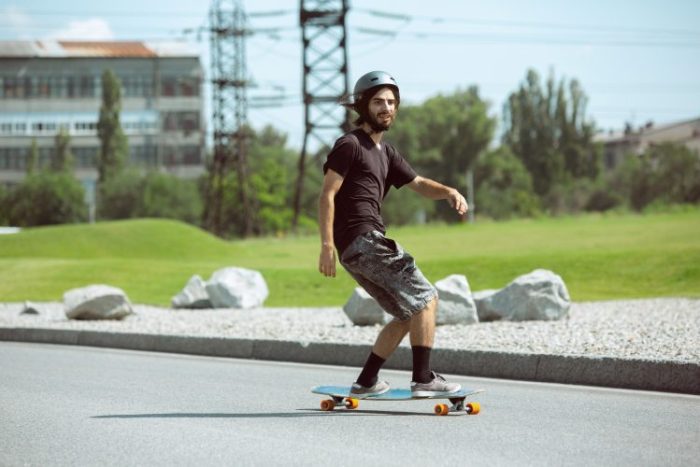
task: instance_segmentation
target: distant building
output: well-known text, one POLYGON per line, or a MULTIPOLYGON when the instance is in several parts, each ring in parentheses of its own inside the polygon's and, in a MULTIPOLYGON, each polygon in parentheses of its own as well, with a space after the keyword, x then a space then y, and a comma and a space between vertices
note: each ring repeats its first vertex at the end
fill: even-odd
POLYGON ((700 154, 700 118, 658 126, 650 123, 636 131, 630 128, 618 133, 604 133, 596 136, 596 140, 604 145, 604 164, 606 170, 612 170, 623 162, 624 158, 631 154, 641 155, 651 146, 667 142, 683 144, 690 149, 696 151, 700 154))
POLYGON ((26 163, 33 138, 38 142, 40 165, 47 167, 54 151, 54 137, 62 127, 70 134, 76 175, 83 183, 90 199, 94 199, 99 144, 96 129, 101 101, 101 75, 105 69, 111 69, 122 82, 121 124, 129 141, 130 165, 146 170, 162 170, 184 178, 195 177, 204 172, 205 125, 202 89, 203 72, 198 55, 181 43, 41 41, 0 42, 0 183, 9 186, 19 183, 25 177, 26 163))

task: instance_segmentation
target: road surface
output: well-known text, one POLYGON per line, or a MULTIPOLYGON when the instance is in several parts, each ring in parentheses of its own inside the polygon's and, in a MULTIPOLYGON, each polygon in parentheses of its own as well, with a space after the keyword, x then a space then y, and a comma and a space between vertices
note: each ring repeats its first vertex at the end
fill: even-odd
MULTIPOLYGON (((456 377, 450 377, 465 386, 482 388, 487 391, 471 398, 481 403, 480 415, 439 417, 432 414, 433 401, 383 402, 361 401, 358 411, 339 409, 329 413, 318 410, 321 397, 308 392, 314 384, 349 384, 356 375, 356 369, 68 346, 0 342, 0 465, 84 466, 105 465, 385 465, 655 465, 696 465, 700 455, 700 396, 456 377)), ((381 375, 396 387, 409 385, 410 372, 383 371, 381 375)))

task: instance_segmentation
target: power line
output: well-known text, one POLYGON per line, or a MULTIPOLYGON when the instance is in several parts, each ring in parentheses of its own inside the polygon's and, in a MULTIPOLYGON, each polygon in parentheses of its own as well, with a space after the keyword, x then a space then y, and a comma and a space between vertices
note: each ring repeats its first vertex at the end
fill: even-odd
POLYGON ((524 27, 535 28, 540 31, 543 28, 558 29, 562 29, 567 31, 576 30, 587 32, 631 32, 643 34, 687 34, 696 36, 700 36, 700 31, 696 30, 680 29, 632 28, 627 27, 564 23, 520 21, 495 20, 491 19, 475 18, 442 17, 436 16, 414 15, 397 14, 380 10, 361 8, 353 8, 353 11, 364 13, 384 18, 398 20, 403 22, 418 21, 436 23, 447 23, 468 24, 480 26, 487 26, 524 27))

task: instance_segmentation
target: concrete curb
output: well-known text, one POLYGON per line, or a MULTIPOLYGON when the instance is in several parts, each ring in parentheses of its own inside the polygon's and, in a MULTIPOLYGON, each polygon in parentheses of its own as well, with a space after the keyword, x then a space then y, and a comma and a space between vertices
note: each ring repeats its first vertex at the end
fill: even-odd
MULTIPOLYGON (((470 376, 610 387, 695 394, 700 394, 700 364, 668 361, 656 361, 594 357, 524 354, 483 351, 469 351, 438 348, 434 350, 433 359, 437 364, 436 370, 446 373, 470 376)), ((38 328, 0 328, 0 341, 10 341, 74 345, 237 358, 362 367, 369 351, 369 346, 343 344, 221 338, 129 333, 117 333, 38 328)), ((410 370, 412 365, 411 349, 400 347, 386 364, 386 368, 410 370)))

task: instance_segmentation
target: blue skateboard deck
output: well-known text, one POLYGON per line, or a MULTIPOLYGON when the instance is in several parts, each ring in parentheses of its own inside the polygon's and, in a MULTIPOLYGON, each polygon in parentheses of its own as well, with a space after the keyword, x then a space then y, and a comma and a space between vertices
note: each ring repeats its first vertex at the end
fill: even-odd
POLYGON ((359 405, 359 401, 397 401, 416 400, 439 399, 450 400, 451 406, 444 404, 437 404, 434 409, 435 413, 439 415, 446 415, 451 412, 458 412, 463 411, 472 416, 480 412, 480 405, 475 402, 465 403, 466 397, 483 392, 483 390, 479 389, 462 388, 460 391, 446 395, 442 395, 423 397, 413 397, 410 389, 402 388, 392 389, 382 394, 363 398, 351 397, 350 392, 351 388, 347 386, 322 385, 311 388, 311 392, 322 395, 330 396, 332 398, 321 401, 321 410, 326 411, 331 411, 337 406, 343 406, 348 409, 356 409, 359 405))

